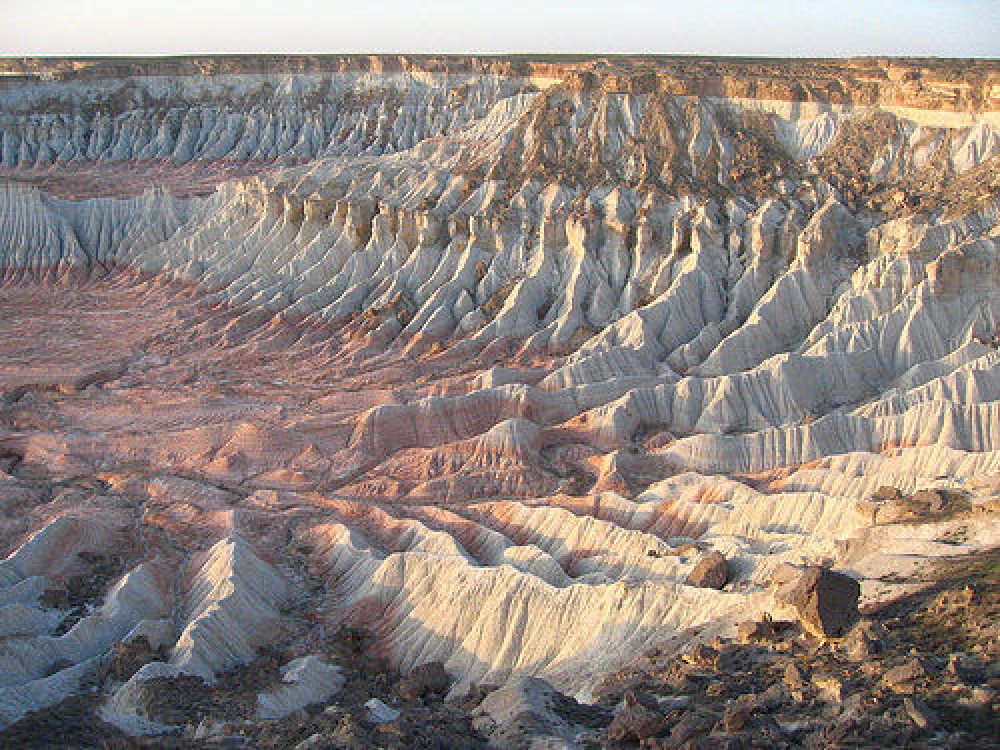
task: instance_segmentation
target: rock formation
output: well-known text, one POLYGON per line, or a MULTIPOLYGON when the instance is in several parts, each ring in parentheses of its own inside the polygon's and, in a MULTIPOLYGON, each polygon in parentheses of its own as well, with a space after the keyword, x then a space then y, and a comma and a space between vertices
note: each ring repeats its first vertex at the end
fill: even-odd
MULTIPOLYGON (((841 638, 863 609, 899 596, 922 561, 995 548, 1000 442, 1000 71, 995 63, 925 61, 517 60, 442 57, 218 58, 147 61, 0 61, 0 483, 0 730, 87 692, 106 721, 132 734, 175 732, 185 714, 213 720, 279 721, 306 705, 355 700, 364 721, 412 738, 401 706, 505 686, 467 719, 483 741, 508 742, 513 710, 529 712, 546 741, 571 742, 588 720, 581 701, 636 655, 668 644, 674 653, 761 618, 800 616, 811 633, 841 638), (358 679, 343 634, 358 632, 383 673, 403 676, 398 691, 358 679), (790 598, 770 586, 777 573, 812 570, 790 598)), ((637 724, 668 729, 647 699, 633 696, 617 726, 630 738, 637 724)), ((933 709, 914 700, 905 709, 930 731, 933 709)))

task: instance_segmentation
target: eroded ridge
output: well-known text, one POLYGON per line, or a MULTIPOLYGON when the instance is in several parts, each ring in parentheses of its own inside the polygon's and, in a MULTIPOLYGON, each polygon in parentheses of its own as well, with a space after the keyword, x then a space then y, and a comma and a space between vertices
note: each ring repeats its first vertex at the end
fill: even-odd
MULTIPOLYGON (((439 683, 461 696, 471 684, 506 685, 515 703, 549 689, 536 676, 582 699, 638 653, 704 642, 749 619, 795 614, 774 583, 800 565, 831 565, 861 580, 861 604, 871 607, 910 589, 885 574, 907 575, 927 560, 995 547, 1000 444, 1000 252, 997 115, 987 94, 930 110, 931 71, 878 68, 885 81, 864 96, 823 97, 805 71, 783 71, 804 87, 754 95, 749 71, 719 88, 642 65, 442 69, 430 64, 360 71, 356 61, 340 70, 163 75, 8 84, 0 97, 0 244, 0 555, 0 726, 96 687, 104 718, 132 732, 171 732, 183 713, 156 704, 157 685, 193 685, 207 697, 232 688, 237 671, 267 663, 234 704, 243 720, 270 721, 353 688, 343 633, 362 633, 381 668, 439 683)), ((558 730, 569 738, 580 716, 569 709, 558 730)), ((373 722, 395 707, 368 707, 373 722)))

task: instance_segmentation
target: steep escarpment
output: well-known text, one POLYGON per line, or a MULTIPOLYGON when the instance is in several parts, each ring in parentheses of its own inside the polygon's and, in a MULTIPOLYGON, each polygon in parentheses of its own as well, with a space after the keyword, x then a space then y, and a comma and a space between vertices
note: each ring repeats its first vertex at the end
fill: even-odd
POLYGON ((16 63, 0 94, 0 394, 0 584, 11 604, 0 608, 0 720, 6 724, 97 684, 105 717, 132 731, 169 732, 179 713, 150 709, 151 686, 199 684, 207 696, 231 689, 233 671, 266 664, 245 706, 324 702, 341 687, 344 656, 329 636, 343 626, 362 629, 381 665, 406 674, 440 661, 461 694, 470 683, 512 685, 541 675, 562 690, 585 694, 637 652, 713 638, 747 617, 790 614, 770 584, 782 564, 833 564, 860 579, 864 600, 876 603, 900 591, 883 574, 895 564, 994 547, 1000 424, 1000 203, 996 194, 1000 133, 991 65, 893 61, 542 60, 373 58, 197 60, 16 63), (867 500, 882 487, 942 490, 941 506, 881 528, 867 500), (728 560, 722 590, 692 585, 691 573, 710 550, 728 560), (116 642, 146 655, 133 671, 117 669, 116 642))
POLYGON ((534 76, 568 81, 574 88, 611 86, 617 90, 648 93, 652 87, 664 88, 674 95, 714 95, 768 99, 913 106, 946 111, 990 111, 997 98, 997 65, 991 60, 907 58, 802 59, 621 55, 596 58, 591 55, 488 56, 454 55, 215 55, 159 58, 9 58, 0 60, 0 72, 17 86, 32 80, 86 81, 96 79, 124 79, 141 75, 183 76, 239 74, 364 73, 473 73, 513 77, 534 76))

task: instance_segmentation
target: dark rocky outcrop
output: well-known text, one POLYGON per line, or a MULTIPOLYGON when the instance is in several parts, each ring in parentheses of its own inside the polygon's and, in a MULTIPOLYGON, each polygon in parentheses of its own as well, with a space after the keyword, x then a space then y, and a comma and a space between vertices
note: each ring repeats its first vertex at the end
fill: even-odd
POLYGON ((780 600, 794 607, 803 626, 812 633, 824 637, 842 637, 859 618, 858 603, 860 595, 860 585, 854 578, 819 566, 810 566, 802 569, 787 568, 780 572, 777 582, 780 586, 777 595, 780 600))
POLYGON ((445 671, 444 666, 439 660, 418 666, 406 677, 397 684, 397 692, 404 700, 411 701, 417 700, 429 693, 441 694, 451 685, 451 676, 445 671))

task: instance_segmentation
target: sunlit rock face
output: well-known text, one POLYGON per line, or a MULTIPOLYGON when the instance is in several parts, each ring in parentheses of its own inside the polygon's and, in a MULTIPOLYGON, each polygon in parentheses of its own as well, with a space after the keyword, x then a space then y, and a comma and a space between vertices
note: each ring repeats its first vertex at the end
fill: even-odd
MULTIPOLYGON (((784 611, 767 584, 781 563, 830 562, 862 578, 863 596, 884 597, 892 555, 943 555, 933 541, 903 525, 874 535, 862 502, 881 486, 961 490, 973 506, 991 501, 1000 469, 1000 79, 995 69, 889 68, 876 61, 756 65, 687 60, 556 63, 472 59, 344 58, 297 61, 285 59, 167 63, 17 68, 0 80, 0 562, 0 727, 93 685, 118 645, 143 636, 157 655, 137 673, 104 684, 109 715, 134 729, 141 681, 189 674, 210 682, 269 648, 287 657, 289 678, 260 692, 268 716, 339 690, 337 667, 320 659, 324 635, 343 624, 366 628, 396 670, 440 660, 461 685, 543 676, 563 691, 583 693, 646 648, 722 633, 742 619, 784 611), (730 582, 720 591, 686 584, 702 548, 727 557, 730 582)), ((996 543, 995 524, 970 533, 953 551, 996 543)))

